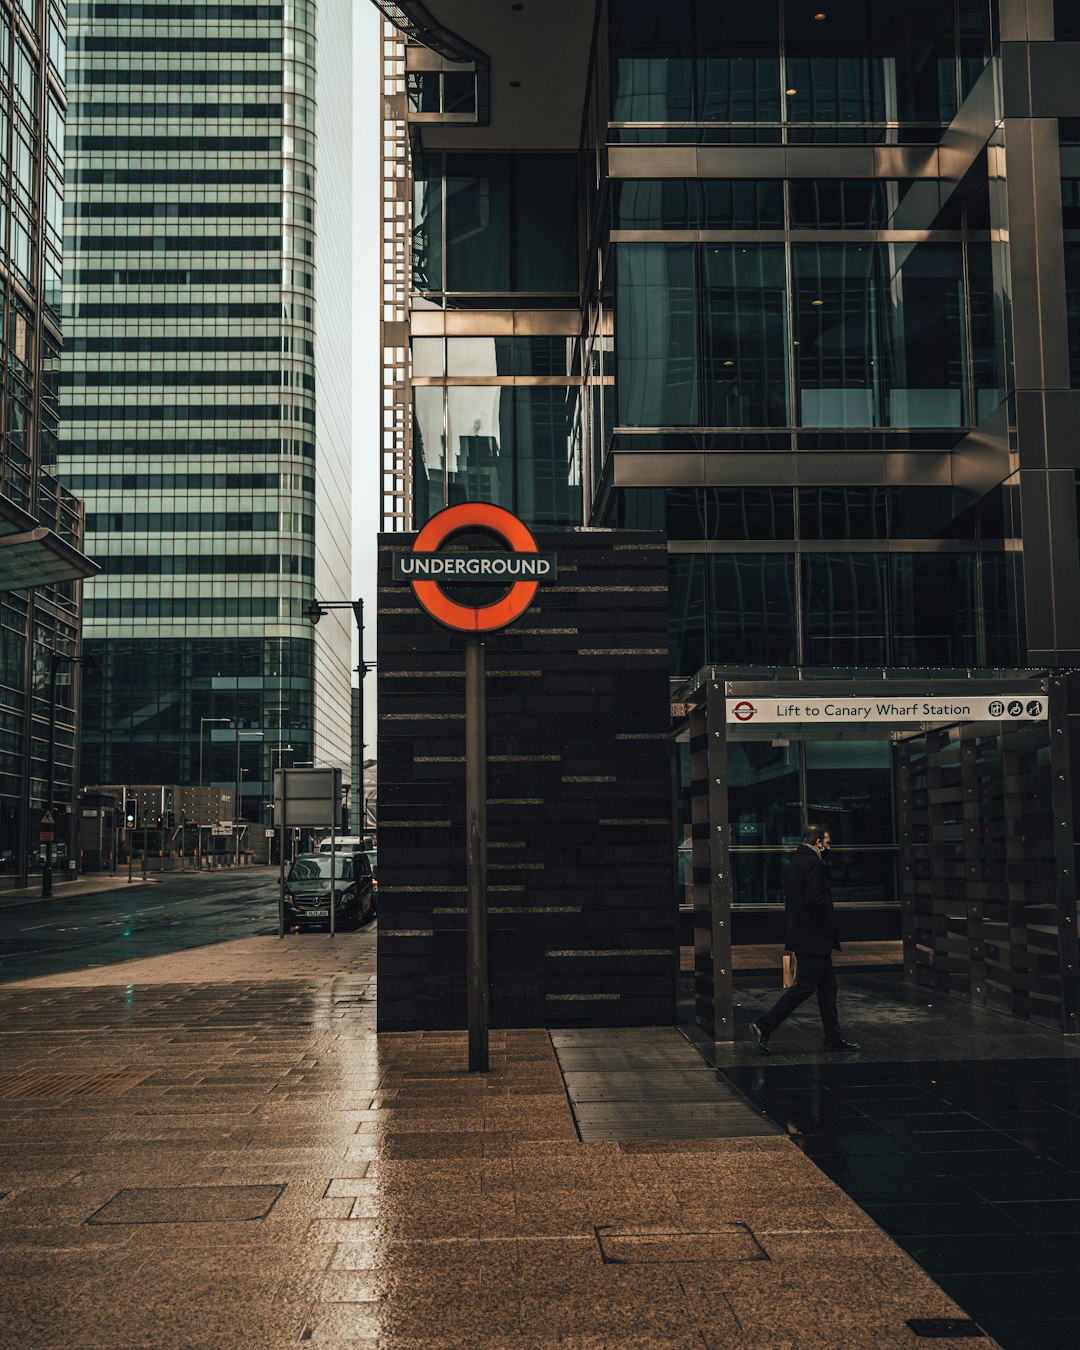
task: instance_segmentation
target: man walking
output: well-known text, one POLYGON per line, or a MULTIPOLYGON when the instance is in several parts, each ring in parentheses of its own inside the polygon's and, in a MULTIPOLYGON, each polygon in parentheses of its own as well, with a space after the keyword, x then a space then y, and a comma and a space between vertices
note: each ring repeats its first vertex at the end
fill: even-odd
POLYGON ((750 1025, 759 1049, 768 1055, 770 1036, 800 1004, 816 992, 823 1027, 825 1049, 835 1051, 856 1051, 860 1047, 842 1037, 837 1008, 837 988, 831 952, 840 948, 835 922, 830 886, 823 858, 831 843, 828 829, 811 823, 803 832, 802 841, 788 864, 784 876, 787 927, 785 950, 795 952, 797 964, 796 984, 785 990, 772 1009, 750 1025))

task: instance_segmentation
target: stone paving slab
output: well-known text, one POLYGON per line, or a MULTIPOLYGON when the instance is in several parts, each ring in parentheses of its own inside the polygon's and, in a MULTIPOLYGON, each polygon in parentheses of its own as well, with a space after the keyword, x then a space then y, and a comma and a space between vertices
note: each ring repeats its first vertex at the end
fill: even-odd
POLYGON ((280 939, 275 936, 260 936, 106 966, 10 982, 4 988, 70 989, 109 988, 128 983, 144 986, 150 985, 231 982, 246 983, 273 980, 304 980, 319 987, 345 976, 375 975, 374 925, 368 932, 339 934, 333 939, 322 933, 291 934, 280 939))
POLYGON ((472 1347, 910 1347, 923 1343, 905 1324, 909 1318, 963 1317, 961 1310, 789 1140, 781 1136, 579 1141, 551 1040, 543 1030, 494 1031, 489 1076, 468 1076, 463 1033, 374 1035, 374 935, 256 939, 0 988, 0 1062, 29 1075, 129 1072, 132 1085, 110 1097, 0 1100, 0 1304, 6 1345, 97 1350, 301 1346, 472 1347))

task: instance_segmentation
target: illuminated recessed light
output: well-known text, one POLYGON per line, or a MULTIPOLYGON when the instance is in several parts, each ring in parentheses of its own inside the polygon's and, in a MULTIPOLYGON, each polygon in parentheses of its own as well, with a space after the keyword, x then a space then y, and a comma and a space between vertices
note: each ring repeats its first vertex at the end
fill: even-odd
POLYGON ((787 96, 793 96, 797 94, 797 89, 790 88, 785 91, 787 96))
POLYGON ((815 299, 811 301, 811 305, 817 307, 823 306, 824 301, 820 299, 815 299))
POLYGON ((734 362, 731 360, 726 360, 722 363, 724 367, 730 367, 734 366, 734 362))
POLYGON ((818 12, 813 15, 815 21, 824 21, 827 16, 825 12, 818 12))

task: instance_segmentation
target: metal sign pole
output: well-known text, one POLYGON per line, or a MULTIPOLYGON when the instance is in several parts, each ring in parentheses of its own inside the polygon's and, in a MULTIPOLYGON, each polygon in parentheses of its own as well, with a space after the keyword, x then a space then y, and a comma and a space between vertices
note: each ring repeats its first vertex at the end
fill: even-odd
POLYGON ((330 866, 329 928, 331 940, 335 937, 336 881, 336 809, 337 805, 335 785, 332 780, 330 791, 331 795, 330 828, 331 861, 330 866))
POLYGON ((486 803, 486 707, 484 643, 480 637, 471 634, 465 638, 465 705, 466 815, 467 831, 468 1071, 486 1073, 489 1067, 488 1027, 489 1007, 486 884, 487 818, 486 803))
POLYGON ((529 528, 512 513, 491 503, 466 502, 447 507, 433 515, 415 537, 412 550, 394 557, 394 581, 410 582, 417 602, 436 622, 465 637, 465 702, 467 865, 467 987, 469 1072, 487 1072, 489 1065, 488 1040, 489 1004, 486 875, 487 824, 485 659, 482 635, 507 628, 524 614, 535 598, 539 583, 557 579, 556 555, 542 555, 529 528), (444 591, 439 584, 468 577, 469 582, 490 581, 504 592, 491 604, 465 604, 444 591), (442 556, 440 551, 449 541, 467 532, 480 532, 501 541, 506 551, 495 554, 488 550, 442 556))
POLYGON ((285 846, 287 827, 287 813, 286 809, 287 791, 287 780, 285 767, 279 767, 280 780, 279 865, 279 938, 284 937, 285 927, 285 881, 286 877, 285 846))

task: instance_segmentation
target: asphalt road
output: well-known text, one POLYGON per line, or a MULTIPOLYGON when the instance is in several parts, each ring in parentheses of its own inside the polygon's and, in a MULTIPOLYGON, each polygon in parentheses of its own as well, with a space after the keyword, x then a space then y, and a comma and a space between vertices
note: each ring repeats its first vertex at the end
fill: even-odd
POLYGON ((233 872, 202 874, 166 874, 159 884, 81 894, 65 900, 62 891, 51 900, 27 899, 0 906, 0 982, 84 969, 277 931, 278 880, 276 868, 257 867, 233 872))

